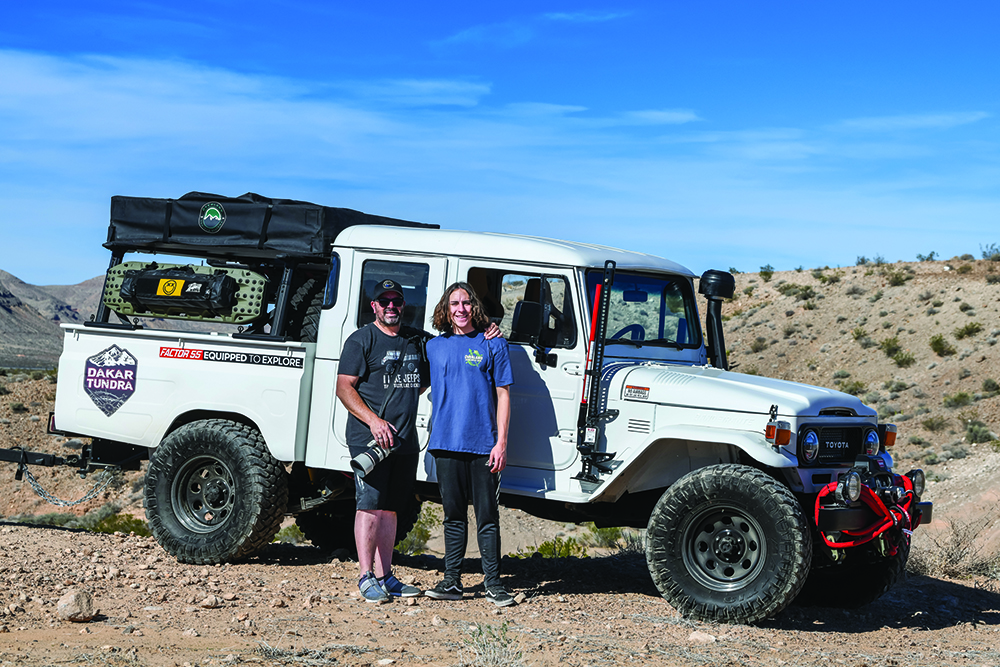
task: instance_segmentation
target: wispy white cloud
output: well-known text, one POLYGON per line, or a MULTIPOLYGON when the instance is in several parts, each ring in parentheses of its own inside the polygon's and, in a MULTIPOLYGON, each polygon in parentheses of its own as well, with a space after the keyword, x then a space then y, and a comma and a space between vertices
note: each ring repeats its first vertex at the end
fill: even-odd
POLYGON ((458 45, 478 45, 506 48, 518 47, 532 40, 536 33, 534 27, 524 23, 512 22, 502 22, 504 23, 484 24, 469 27, 442 39, 432 42, 432 46, 443 47, 458 45))
POLYGON ((555 12, 542 14, 547 20, 580 23, 605 22, 627 17, 631 15, 631 12, 595 11, 580 11, 576 12, 555 12))
POLYGON ((990 117, 990 113, 978 111, 976 112, 960 112, 931 114, 903 115, 846 119, 833 126, 834 129, 887 132, 903 130, 945 129, 977 122, 990 117))
POLYGON ((451 80, 406 79, 408 80, 362 81, 339 84, 335 87, 348 92, 353 96, 372 102, 380 102, 393 105, 414 107, 443 105, 448 106, 471 107, 477 105, 482 98, 490 94, 491 88, 490 84, 451 80))
POLYGON ((659 110, 643 110, 627 112, 622 117, 627 121, 639 124, 658 125, 666 125, 683 124, 702 120, 694 111, 683 109, 663 109, 659 110))

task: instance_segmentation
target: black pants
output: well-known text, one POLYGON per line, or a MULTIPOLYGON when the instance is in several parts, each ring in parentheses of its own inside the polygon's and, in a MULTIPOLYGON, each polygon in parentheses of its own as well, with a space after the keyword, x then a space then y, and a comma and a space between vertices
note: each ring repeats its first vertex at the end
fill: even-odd
POLYGON ((491 473, 488 465, 489 457, 472 454, 436 451, 434 455, 444 514, 445 562, 445 577, 458 579, 466 551, 467 539, 468 506, 471 499, 475 514, 477 526, 477 540, 487 587, 500 585, 500 533, 498 503, 500 475, 491 473))

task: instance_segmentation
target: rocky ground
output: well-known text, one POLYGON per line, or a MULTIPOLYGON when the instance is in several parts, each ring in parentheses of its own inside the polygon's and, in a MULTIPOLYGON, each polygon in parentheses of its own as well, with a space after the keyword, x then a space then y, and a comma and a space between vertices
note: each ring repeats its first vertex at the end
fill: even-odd
MULTIPOLYGON (((129 473, 81 504, 59 508, 40 498, 28 482, 14 480, 14 463, 0 464, 0 578, 0 664, 57 665, 363 664, 598 665, 612 664, 727 665, 1000 665, 1000 591, 997 568, 1000 455, 991 444, 1000 423, 1000 397, 984 381, 1000 380, 998 282, 988 280, 1000 263, 958 260, 799 271, 737 274, 737 298, 723 307, 730 358, 738 369, 826 386, 848 386, 901 428, 895 455, 901 467, 923 466, 931 478, 926 497, 935 502, 935 522, 916 532, 911 560, 913 571, 884 598, 857 611, 806 606, 823 600, 801 600, 771 621, 755 626, 715 625, 684 620, 656 593, 639 552, 591 549, 591 558, 504 560, 505 584, 523 597, 518 606, 499 611, 483 599, 477 559, 467 563, 467 600, 451 603, 426 599, 375 607, 356 596, 356 566, 305 544, 274 544, 247 563, 214 567, 180 565, 149 538, 19 524, 16 517, 59 512, 90 516, 111 504, 141 517, 142 473, 129 473), (59 618, 58 599, 71 590, 90 590, 99 613, 90 622, 74 623, 59 618), (882 342, 892 337, 913 359, 889 356, 882 342), (939 355, 929 343, 938 333, 955 352, 939 355), (972 321, 982 325, 974 334, 955 336, 972 321)), ((28 374, 10 374, 0 380, 9 393, 0 396, 0 445, 71 456, 83 443, 44 435, 56 385, 28 374)), ((586 528, 538 520, 514 510, 503 516, 504 552, 526 551, 558 536, 586 539, 586 528)), ((433 587, 441 573, 439 531, 428 542, 428 554, 398 558, 397 574, 418 586, 433 587)), ((31 468, 38 485, 60 499, 79 499, 94 485, 94 476, 81 480, 67 468, 31 468)))

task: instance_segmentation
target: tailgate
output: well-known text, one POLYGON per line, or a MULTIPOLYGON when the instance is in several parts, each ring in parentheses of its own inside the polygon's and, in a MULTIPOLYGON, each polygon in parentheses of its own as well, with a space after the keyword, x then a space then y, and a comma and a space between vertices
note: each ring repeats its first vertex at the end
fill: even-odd
POLYGON ((154 448, 177 420, 187 421, 193 413, 204 413, 204 417, 228 415, 257 425, 274 457, 283 461, 300 459, 304 451, 315 344, 234 339, 226 335, 167 332, 156 330, 123 331, 65 324, 64 350, 60 358, 55 411, 55 428, 67 432, 154 448))

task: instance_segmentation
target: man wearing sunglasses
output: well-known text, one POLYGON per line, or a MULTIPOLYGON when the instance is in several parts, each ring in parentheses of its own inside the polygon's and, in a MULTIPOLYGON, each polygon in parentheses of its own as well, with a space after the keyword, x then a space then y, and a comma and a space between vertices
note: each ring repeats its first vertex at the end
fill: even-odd
MULTIPOLYGON (((393 452, 363 477, 356 476, 356 501, 355 536, 361 577, 359 583, 360 594, 367 602, 384 603, 395 597, 412 597, 421 595, 420 589, 402 583, 391 572, 391 561, 397 529, 397 512, 403 510, 412 499, 419 454, 415 425, 419 395, 431 384, 423 346, 430 333, 401 324, 405 300, 402 286, 390 279, 378 281, 371 304, 376 319, 349 336, 342 351, 337 384, 337 396, 348 410, 347 440, 352 458, 369 448, 373 442, 393 452)), ((501 333, 494 323, 485 335, 491 339, 501 333)))

